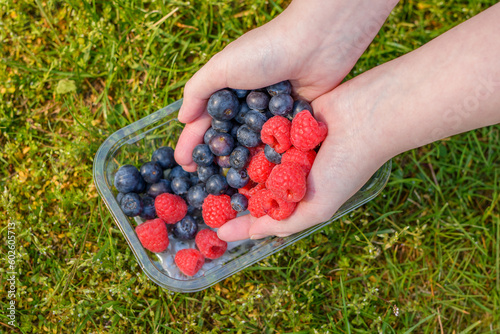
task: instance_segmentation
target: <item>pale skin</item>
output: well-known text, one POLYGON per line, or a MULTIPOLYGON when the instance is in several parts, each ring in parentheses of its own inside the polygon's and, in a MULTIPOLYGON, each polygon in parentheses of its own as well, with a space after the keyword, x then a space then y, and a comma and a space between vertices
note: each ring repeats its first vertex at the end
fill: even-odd
POLYGON ((346 200, 354 194, 384 162, 403 152, 453 135, 500 122, 500 37, 500 4, 495 5, 416 50, 392 61, 374 68, 339 86, 341 81, 373 38, 397 1, 316 1, 296 0, 278 18, 235 41, 205 65, 186 85, 183 105, 178 118, 187 125, 176 147, 176 159, 187 170, 195 170, 191 155, 192 150, 200 141, 211 120, 204 111, 207 98, 215 91, 225 87, 248 89, 261 87, 290 78, 296 94, 312 101, 316 117, 327 124, 329 132, 319 152, 307 181, 307 193, 290 218, 277 222, 266 216, 258 219, 247 215, 231 220, 220 228, 217 235, 223 240, 232 241, 250 238, 256 239, 274 235, 287 236, 329 219, 346 200), (298 15, 320 6, 324 21, 312 23, 325 27, 324 22, 330 22, 328 27, 308 39, 307 32, 293 32, 298 15), (303 41, 312 45, 299 48, 297 58, 283 36, 289 33, 294 36, 291 41, 304 37, 303 41), (248 57, 244 56, 256 42, 266 47, 264 52, 248 57), (273 48, 272 38, 280 35, 280 47, 273 48), (318 51, 301 58, 316 42, 318 51), (327 16, 338 12, 341 8, 341 15, 338 21, 327 16), (283 62, 279 52, 285 52, 287 59, 283 62), (275 66, 261 64, 275 60, 275 66), (323 2, 333 6, 328 11, 323 2), (335 22, 340 22, 337 30, 335 22))

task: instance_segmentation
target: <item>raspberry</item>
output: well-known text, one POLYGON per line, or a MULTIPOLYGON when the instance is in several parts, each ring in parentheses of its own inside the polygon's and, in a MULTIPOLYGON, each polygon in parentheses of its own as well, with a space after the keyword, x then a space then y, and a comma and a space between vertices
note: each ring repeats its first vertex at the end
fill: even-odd
POLYGON ((247 172, 250 178, 254 181, 258 183, 265 183, 275 164, 269 162, 265 156, 264 150, 252 157, 247 168, 247 172))
POLYGON ((272 218, 279 221, 284 219, 288 217, 292 214, 296 207, 297 203, 293 202, 288 202, 276 197, 272 191, 268 189, 264 189, 259 191, 253 196, 251 198, 249 202, 249 209, 252 215, 256 217, 260 217, 266 214, 272 218))
POLYGON ((267 144, 271 147, 278 153, 283 153, 291 147, 290 135, 291 123, 288 119, 282 116, 275 116, 267 120, 263 127, 261 131, 261 139, 263 143, 267 144))
POLYGON ((248 198, 250 198, 250 194, 249 191, 258 184, 251 180, 249 180, 249 182, 245 186, 238 189, 238 191, 239 193, 244 195, 248 198))
POLYGON ((167 193, 163 193, 156 197, 155 202, 155 206, 156 212, 158 217, 162 219, 168 224, 174 224, 184 218, 187 212, 187 205, 185 201, 179 196, 174 194, 167 193))
POLYGON ((293 162, 297 163, 302 166, 307 177, 312 167, 314 161, 316 157, 316 152, 313 150, 306 151, 302 151, 294 147, 293 146, 282 155, 282 163, 293 162))
POLYGON ((243 193, 248 199, 248 204, 247 208, 253 216, 258 217, 265 215, 265 212, 262 211, 260 205, 255 204, 255 199, 253 205, 251 205, 252 201, 251 199, 258 193, 262 190, 266 190, 265 184, 261 183, 263 184, 257 184, 252 188, 243 193))
POLYGON ((326 137, 328 129, 324 123, 316 121, 309 111, 305 110, 297 114, 293 119, 290 132, 290 137, 292 145, 298 149, 304 151, 312 150, 322 142, 326 137))
POLYGON ((227 242, 224 241, 218 238, 217 233, 209 229, 205 229, 198 232, 195 238, 196 245, 202 254, 207 258, 211 259, 215 259, 221 257, 225 252, 227 248, 227 242))
POLYGON ((157 218, 152 220, 148 220, 142 224, 138 225, 135 230, 140 241, 144 248, 157 253, 165 251, 168 247, 169 243, 167 228, 165 223, 161 218, 157 218))
POLYGON ((262 201, 261 197, 265 196, 264 195, 263 191, 267 189, 264 188, 256 193, 252 196, 249 199, 247 208, 252 216, 259 218, 265 215, 266 214, 261 203, 262 201))
POLYGON ((255 217, 261 217, 266 214, 264 211, 261 211, 262 207, 258 204, 255 204, 255 200, 254 199, 254 203, 251 208, 250 205, 250 201, 253 197, 262 190, 266 190, 266 185, 263 183, 258 183, 257 185, 248 191, 248 195, 244 195, 248 197, 248 205, 247 209, 249 210, 251 215, 255 217))
POLYGON ((277 198, 290 202, 298 202, 305 196, 306 190, 306 176, 302 167, 296 163, 290 162, 278 165, 273 169, 266 183, 266 188, 271 190, 277 198))
POLYGON ((204 256, 196 249, 189 248, 187 249, 183 249, 178 251, 175 256, 175 262, 181 272, 188 276, 192 276, 196 274, 202 267, 205 261, 204 256))
POLYGON ((230 196, 226 195, 215 195, 209 194, 205 199, 202 208, 202 214, 205 224, 213 228, 217 228, 223 225, 228 221, 236 217, 237 213, 234 209, 232 209, 230 196))
POLYGON ((265 189, 266 189, 266 187, 264 183, 260 183, 262 184, 256 184, 253 188, 248 191, 250 197, 255 195, 258 191, 265 189))
POLYGON ((261 145, 254 147, 250 147, 248 148, 250 152, 250 156, 253 157, 257 154, 262 151, 264 151, 265 145, 266 144, 261 144, 261 145))

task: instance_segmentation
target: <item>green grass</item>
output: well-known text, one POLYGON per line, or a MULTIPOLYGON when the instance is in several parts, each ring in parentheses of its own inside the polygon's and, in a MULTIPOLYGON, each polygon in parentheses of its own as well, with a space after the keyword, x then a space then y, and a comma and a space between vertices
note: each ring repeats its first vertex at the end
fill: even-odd
MULTIPOLYGON (((18 329, 8 326, 6 297, 0 300, 0 333, 217 333, 222 331, 245 333, 412 333, 500 333, 500 168, 500 128, 489 127, 419 148, 394 158, 390 182, 378 198, 312 236, 201 292, 187 295, 160 289, 143 274, 120 232, 97 193, 92 180, 92 159, 103 140, 111 133, 182 97, 182 85, 214 54, 243 33, 272 19, 286 7, 286 1, 145 1, 123 0, 99 1, 5 1, 0 4, 0 118, 1 170, 0 222, 0 241, 2 249, 1 282, 7 278, 7 222, 16 223, 18 329)), ((496 2, 465 0, 449 2, 428 1, 405 1, 398 5, 369 49, 360 60, 350 77, 416 48, 496 2)))

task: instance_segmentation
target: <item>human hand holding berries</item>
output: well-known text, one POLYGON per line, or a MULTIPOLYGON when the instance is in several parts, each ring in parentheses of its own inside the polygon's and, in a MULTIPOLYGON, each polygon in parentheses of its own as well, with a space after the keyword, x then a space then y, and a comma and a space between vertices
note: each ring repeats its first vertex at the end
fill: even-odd
MULTIPOLYGON (((279 220, 279 214, 273 218, 274 214, 262 215, 258 218, 249 214, 232 219, 218 229, 218 234, 221 239, 227 241, 232 241, 250 238, 258 239, 268 236, 286 236, 303 230, 329 219, 347 199, 354 195, 379 167, 390 158, 374 149, 376 143, 367 136, 360 136, 360 133, 366 133, 373 124, 368 116, 365 120, 360 114, 347 107, 348 103, 340 92, 334 91, 315 100, 313 106, 315 118, 326 124, 329 132, 317 154, 312 151, 305 152, 291 147, 283 156, 282 165, 303 163, 299 166, 307 176, 305 196, 298 202, 291 216, 283 220, 279 220)), ((260 191, 264 201, 268 200, 265 195, 270 193, 260 191)), ((283 211, 289 208, 279 205, 283 211)), ((254 200, 260 200, 258 195, 254 200)), ((288 171, 284 175, 292 173, 288 171)))
POLYGON ((500 29, 500 3, 435 39, 419 49, 368 71, 343 84, 313 101, 314 115, 327 124, 328 134, 315 159, 307 180, 307 192, 291 217, 278 222, 267 216, 256 218, 249 215, 239 217, 227 223, 218 230, 220 239, 232 241, 250 237, 257 238, 274 235, 285 236, 305 229, 330 218, 346 200, 354 194, 385 161, 402 152, 463 132, 500 122, 500 64, 496 58, 500 49, 500 40, 489 32, 500 29), (448 62, 446 68, 438 61, 444 59, 448 62), (475 103, 473 108, 466 104, 471 101, 475 103))
POLYGON ((226 87, 245 89, 264 87, 285 80, 290 80, 295 95, 310 101, 329 91, 339 84, 349 72, 371 41, 398 0, 384 0, 370 1, 369 6, 363 0, 294 0, 280 15, 268 23, 247 33, 229 45, 214 57, 188 81, 185 87, 183 104, 179 113, 179 120, 186 125, 178 141, 175 153, 176 160, 188 171, 194 171, 196 166, 193 162, 191 153, 196 145, 202 142, 203 135, 210 125, 211 119, 205 110, 209 97, 215 92, 226 87))

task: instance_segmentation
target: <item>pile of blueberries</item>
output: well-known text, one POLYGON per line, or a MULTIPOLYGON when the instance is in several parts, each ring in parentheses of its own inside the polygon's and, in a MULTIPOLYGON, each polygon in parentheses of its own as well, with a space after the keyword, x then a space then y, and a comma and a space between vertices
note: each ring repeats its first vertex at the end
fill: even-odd
POLYGON ((173 193, 182 197, 189 203, 187 215, 173 226, 172 231, 176 238, 182 240, 189 240, 194 238, 198 230, 198 224, 202 222, 201 213, 201 205, 207 194, 201 185, 196 172, 191 173, 187 172, 174 161, 174 151, 171 147, 163 146, 154 151, 149 162, 144 163, 139 169, 132 165, 124 165, 119 168, 114 178, 114 184, 119 193, 116 198, 124 214, 130 217, 138 216, 146 220, 157 218, 155 207, 155 198, 162 193, 173 193))
MULTIPOLYGON (((207 182, 205 187, 208 193, 216 195, 234 191, 247 185, 249 179, 246 168, 251 158, 250 149, 262 144, 260 133, 265 122, 270 118, 277 115, 291 119, 298 113, 306 109, 312 112, 312 108, 308 102, 303 100, 294 101, 291 95, 292 87, 289 81, 284 81, 259 90, 223 89, 216 92, 210 97, 207 106, 208 113, 212 118, 211 127, 206 131, 203 139, 204 143, 196 146, 193 152, 193 160, 198 166, 198 177, 202 180, 207 182)), ((231 198, 231 204, 234 209, 239 212, 246 210, 247 200, 245 196, 235 193, 231 198)), ((269 161, 276 163, 281 162, 281 156, 268 145, 265 146, 265 155, 269 161)))
MULTIPOLYGON (((261 89, 253 90, 223 89, 214 93, 208 101, 207 110, 212 119, 211 126, 204 135, 204 143, 197 145, 193 151, 193 160, 198 166, 196 172, 187 172, 175 163, 173 149, 169 147, 161 147, 154 152, 150 161, 142 165, 139 169, 131 165, 123 165, 115 175, 115 186, 119 192, 117 199, 124 213, 131 217, 139 216, 146 220, 156 218, 154 198, 163 192, 174 193, 184 198, 188 205, 188 213, 184 219, 174 225, 173 234, 181 240, 193 239, 196 234, 198 223, 202 223, 201 210, 204 199, 210 194, 217 195, 225 194, 230 196, 233 209, 239 212, 246 211, 248 200, 244 195, 238 193, 238 189, 244 187, 250 181, 246 169, 251 157, 251 149, 262 144, 260 132, 265 122, 270 118, 277 115, 291 119, 298 113, 304 110, 312 111, 310 104, 303 100, 294 100, 291 95, 291 85, 288 80, 261 89)), ((266 144, 264 151, 267 159, 276 164, 281 162, 281 155, 266 144)))
MULTIPOLYGON (((291 95, 291 85, 289 81, 283 81, 262 89, 254 90, 224 89, 218 91, 211 95, 207 105, 207 112, 212 117, 211 126, 204 134, 204 143, 197 145, 193 151, 193 160, 198 166, 197 171, 199 179, 205 183, 205 189, 208 193, 216 195, 227 194, 231 196, 231 204, 234 210, 241 212, 246 210, 248 203, 247 198, 234 190, 245 187, 250 180, 246 168, 251 158, 251 153, 250 149, 262 145, 260 133, 265 122, 270 118, 277 115, 291 119, 298 113, 306 109, 312 113, 312 108, 306 100, 294 100, 291 95)), ((281 160, 281 155, 268 145, 264 149, 266 157, 269 161, 278 164, 281 160)))

